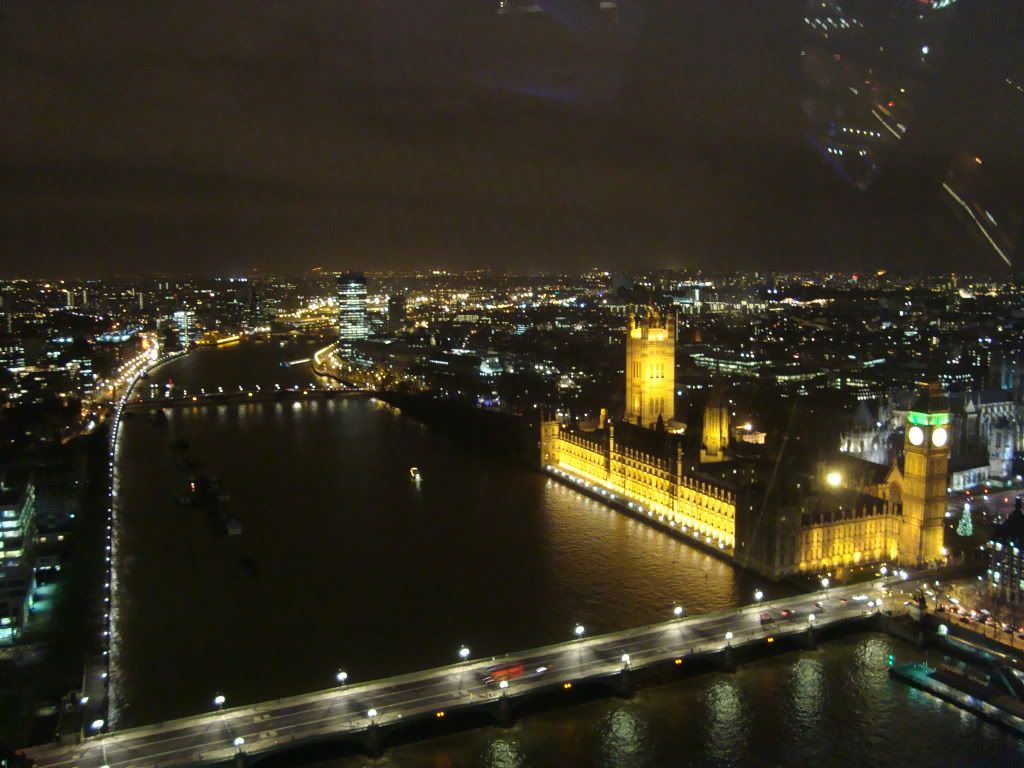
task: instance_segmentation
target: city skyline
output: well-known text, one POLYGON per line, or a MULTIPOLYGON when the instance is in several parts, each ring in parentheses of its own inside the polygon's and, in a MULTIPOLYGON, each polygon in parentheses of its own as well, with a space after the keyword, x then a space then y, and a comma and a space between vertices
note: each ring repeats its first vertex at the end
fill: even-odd
POLYGON ((438 766, 691 766, 1007 765, 1024 763, 1024 44, 1022 0, 217 0, 5 1, 0 12, 0 640, 0 765, 12 768, 148 768, 438 766))
MULTIPOLYGON (((1007 276, 654 271, 526 274, 449 270, 214 277, 170 276, 54 281, 0 281, 0 644, 16 647, 45 638, 54 648, 10 674, 25 681, 25 701, 60 701, 61 717, 27 717, 8 726, 41 767, 73 760, 126 768, 172 757, 175 764, 291 752, 319 722, 334 739, 376 755, 384 735, 408 721, 457 723, 476 707, 505 723, 534 697, 613 683, 632 691, 634 673, 690 686, 692 670, 854 638, 876 648, 865 657, 873 675, 886 657, 887 696, 907 684, 930 691, 965 690, 975 672, 940 677, 898 639, 922 630, 934 645, 951 632, 986 633, 1011 651, 1021 644, 1019 500, 1024 484, 1024 298, 1007 276), (535 556, 565 548, 574 554, 538 571, 535 556), (266 665, 264 654, 285 648, 292 662, 266 665), (294 632, 296 622, 324 627, 324 632, 294 632), (503 666, 488 657, 509 651, 503 666)), ((1011 716, 1005 668, 987 678, 984 695, 1011 716)))

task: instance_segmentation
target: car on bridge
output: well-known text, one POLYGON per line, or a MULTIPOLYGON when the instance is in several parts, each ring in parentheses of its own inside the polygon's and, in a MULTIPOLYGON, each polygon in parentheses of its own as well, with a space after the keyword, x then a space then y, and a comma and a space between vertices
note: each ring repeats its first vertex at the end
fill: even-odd
POLYGON ((536 677, 543 675, 550 671, 550 665, 541 665, 529 670, 521 663, 489 667, 483 674, 482 683, 489 686, 499 685, 503 682, 510 682, 525 676, 536 677))

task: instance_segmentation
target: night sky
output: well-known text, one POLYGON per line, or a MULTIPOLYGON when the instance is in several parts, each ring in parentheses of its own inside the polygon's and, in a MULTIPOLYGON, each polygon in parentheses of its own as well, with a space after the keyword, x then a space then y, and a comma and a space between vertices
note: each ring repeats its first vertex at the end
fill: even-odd
MULTIPOLYGON (((622 0, 620 25, 587 13, 584 0, 544 0, 549 16, 498 17, 492 0, 182 0, 172 2, 4 0, 0 16, 0 275, 82 276, 117 272, 270 270, 479 266, 510 269, 667 266, 759 268, 961 268, 997 266, 951 217, 937 188, 957 132, 940 131, 906 143, 903 155, 866 194, 842 182, 808 145, 800 105, 808 86, 800 65, 805 3, 798 0, 622 0)), ((971 49, 968 66, 983 72, 991 55, 971 49)), ((977 37, 977 31, 958 33, 952 49, 977 37)), ((998 29, 972 16, 962 24, 998 29)), ((1005 12, 1020 5, 993 0, 1005 12)))

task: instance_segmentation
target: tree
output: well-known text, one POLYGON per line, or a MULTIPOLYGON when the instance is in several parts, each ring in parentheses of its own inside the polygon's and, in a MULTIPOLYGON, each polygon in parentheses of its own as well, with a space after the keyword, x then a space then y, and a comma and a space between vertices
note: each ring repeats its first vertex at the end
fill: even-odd
POLYGON ((957 536, 965 537, 969 537, 973 535, 973 527, 970 507, 970 503, 965 503, 961 516, 956 529, 957 536))

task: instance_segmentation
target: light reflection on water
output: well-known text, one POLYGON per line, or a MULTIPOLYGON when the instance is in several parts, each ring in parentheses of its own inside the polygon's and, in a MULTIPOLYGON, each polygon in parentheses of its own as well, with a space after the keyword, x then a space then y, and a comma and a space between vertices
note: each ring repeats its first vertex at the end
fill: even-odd
POLYGON ((601 754, 607 765, 632 766, 642 764, 643 753, 646 748, 647 732, 647 723, 635 712, 628 709, 617 709, 606 716, 598 726, 601 743, 601 754))
POLYGON ((523 754, 517 741, 505 738, 497 738, 489 744, 483 758, 482 765, 488 768, 521 768, 529 764, 523 754))
MULTIPOLYGON (((233 704, 322 687, 340 664, 364 678, 450 661, 459 641, 484 654, 564 638, 578 619, 597 632, 664 619, 677 599, 692 613, 729 606, 753 591, 729 566, 539 475, 457 447, 385 404, 363 400, 331 400, 295 406, 279 402, 175 409, 166 428, 156 428, 142 416, 124 423, 119 501, 125 505, 119 540, 121 602, 118 625, 127 719, 144 722, 202 710, 214 689, 227 690, 233 704), (245 524, 242 537, 211 538, 200 515, 173 502, 181 480, 168 445, 175 439, 188 439, 197 458, 219 477, 245 524), (259 562, 259 578, 244 577, 236 560, 244 552, 259 562), (409 465, 421 466, 422 483, 409 483, 409 465)), ((681 766, 908 766, 1018 764, 1024 761, 1022 742, 966 713, 889 679, 885 657, 894 650, 900 662, 917 658, 917 650, 878 635, 864 635, 718 673, 520 720, 507 729, 486 728, 392 749, 379 759, 355 758, 322 764, 334 768, 374 765, 392 768, 506 768, 591 765, 601 768, 681 766)), ((241 347, 183 361, 170 371, 175 380, 230 384, 230 371, 272 372, 270 383, 297 372, 276 370, 272 347, 241 347)))
POLYGON ((637 691, 630 699, 608 699, 528 717, 508 729, 485 728, 394 748, 377 760, 355 758, 321 763, 318 768, 450 766, 492 768, 494 754, 514 756, 514 766, 595 766, 599 768, 660 768, 667 766, 758 768, 769 766, 832 768, 909 768, 943 766, 1019 765, 1024 758, 1024 741, 888 677, 886 655, 893 651, 901 662, 919 658, 918 650, 880 635, 869 634, 833 640, 816 650, 788 653, 743 666, 733 673, 712 673, 637 691))
MULTIPOLYGON (((342 663, 360 680, 448 663, 461 641, 485 657, 569 638, 577 620, 596 633, 668 619, 677 601, 694 614, 730 607, 753 588, 729 565, 585 497, 531 469, 455 444, 380 401, 346 398, 326 401, 243 403, 171 409, 167 426, 154 426, 144 413, 124 423, 119 524, 118 654, 115 659, 120 725, 162 720, 203 710, 214 687, 239 704, 322 688, 342 663), (213 536, 204 509, 178 503, 194 472, 217 478, 228 508, 242 521, 242 536, 213 536), (184 469, 181 441, 198 469, 184 469), (420 467, 421 482, 409 481, 409 466, 420 467)), ((242 346, 198 354, 167 366, 160 373, 184 386, 233 386, 232 372, 247 371, 246 386, 262 371, 264 388, 309 374, 276 367, 276 346, 242 346)))
POLYGON ((727 763, 734 762, 747 751, 748 717, 746 710, 746 703, 736 680, 730 677, 720 677, 706 689, 703 699, 704 706, 703 719, 705 727, 705 739, 710 759, 727 763))

